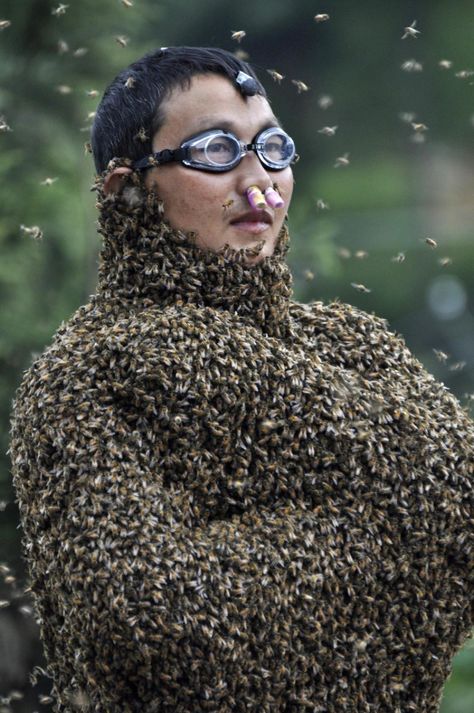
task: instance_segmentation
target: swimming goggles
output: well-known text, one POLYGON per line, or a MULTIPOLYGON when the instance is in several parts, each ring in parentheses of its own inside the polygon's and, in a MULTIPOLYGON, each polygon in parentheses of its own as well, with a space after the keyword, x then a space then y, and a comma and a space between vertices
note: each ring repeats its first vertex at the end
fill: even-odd
POLYGON ((233 133, 216 128, 199 133, 184 141, 179 148, 171 150, 166 148, 133 163, 133 168, 143 170, 172 162, 179 162, 186 167, 211 172, 222 172, 229 171, 238 165, 244 156, 250 151, 254 151, 263 165, 268 169, 276 171, 284 169, 299 158, 296 152, 294 142, 288 134, 279 127, 271 127, 258 132, 250 144, 242 143, 233 133))

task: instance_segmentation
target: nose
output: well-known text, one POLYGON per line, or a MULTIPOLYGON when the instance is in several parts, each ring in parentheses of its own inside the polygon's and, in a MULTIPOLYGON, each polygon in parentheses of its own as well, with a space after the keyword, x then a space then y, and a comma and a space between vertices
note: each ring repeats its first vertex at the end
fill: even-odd
POLYGON ((237 177, 237 191, 241 196, 245 196, 247 190, 251 185, 255 185, 263 192, 267 188, 273 184, 273 180, 265 167, 261 162, 257 155, 253 150, 249 150, 243 157, 236 169, 237 177))

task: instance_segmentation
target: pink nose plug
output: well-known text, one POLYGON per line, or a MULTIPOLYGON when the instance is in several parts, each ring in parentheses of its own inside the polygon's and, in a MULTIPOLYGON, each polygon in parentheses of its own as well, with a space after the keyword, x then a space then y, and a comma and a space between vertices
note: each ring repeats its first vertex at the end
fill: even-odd
POLYGON ((267 205, 274 208, 278 208, 284 206, 284 201, 274 188, 270 187, 266 189, 264 195, 257 186, 253 185, 246 190, 246 195, 249 203, 252 208, 260 209, 265 207, 267 205))

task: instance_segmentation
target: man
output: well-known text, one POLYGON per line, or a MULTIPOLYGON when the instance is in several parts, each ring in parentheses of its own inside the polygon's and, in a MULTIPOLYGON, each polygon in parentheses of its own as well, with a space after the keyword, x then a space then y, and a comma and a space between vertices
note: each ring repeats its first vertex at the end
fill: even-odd
POLYGON ((28 371, 16 396, 11 445, 14 478, 25 536, 24 544, 59 712, 73 710, 86 701, 90 711, 269 712, 289 711, 435 713, 454 654, 471 631, 473 582, 472 422, 444 386, 435 382, 382 320, 341 303, 300 305, 291 299, 291 276, 285 258, 289 243, 286 215, 292 192, 293 141, 279 124, 251 67, 221 49, 167 48, 146 56, 121 73, 104 94, 93 130, 102 249, 97 294, 57 331, 52 344, 28 371))

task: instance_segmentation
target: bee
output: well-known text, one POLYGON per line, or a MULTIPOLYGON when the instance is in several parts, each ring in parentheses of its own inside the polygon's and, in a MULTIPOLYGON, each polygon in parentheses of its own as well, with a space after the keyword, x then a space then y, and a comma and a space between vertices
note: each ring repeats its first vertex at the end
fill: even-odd
POLYGON ((139 140, 143 142, 145 142, 148 140, 148 136, 144 127, 140 127, 139 131, 138 132, 134 137, 134 139, 139 140))
POLYGON ((338 247, 337 253, 339 256, 340 257, 344 259, 348 259, 351 257, 351 253, 348 249, 344 247, 340 247, 339 249, 338 247))
POLYGON ((349 156, 348 152, 342 156, 336 158, 336 161, 334 165, 335 168, 340 167, 344 167, 348 166, 350 162, 348 156, 349 158, 349 156))
POLYGON ((0 609, 8 607, 10 604, 11 603, 7 600, 0 600, 0 609))
POLYGON ((428 130, 428 128, 425 124, 412 122, 411 125, 415 132, 424 132, 428 130))
POLYGON ((6 122, 5 118, 2 116, 0 116, 0 132, 11 132, 12 130, 8 124, 6 122))
POLYGON ((58 180, 58 177, 53 178, 47 177, 42 182, 41 180, 40 185, 49 186, 51 185, 58 180))
POLYGON ((51 14, 57 17, 64 15, 69 5, 59 4, 57 8, 52 9, 51 14))
POLYGON ((313 280, 315 276, 313 272, 311 270, 307 269, 303 271, 304 278, 308 281, 309 281, 313 280))
POLYGON ((133 7, 133 2, 130 0, 121 0, 122 4, 127 8, 133 7))
POLYGON ((69 50, 69 46, 67 42, 63 40, 60 39, 58 42, 58 53, 61 54, 67 53, 69 50))
POLYGON ((333 100, 331 96, 327 95, 322 95, 317 99, 318 106, 324 110, 328 108, 333 104, 333 100))
POLYGON ((221 205, 225 213, 231 205, 233 205, 234 201, 233 199, 228 199, 221 205))
POLYGON ((129 38, 125 36, 121 35, 115 37, 116 42, 123 47, 125 47, 127 46, 129 42, 129 38))
POLYGON ((0 20, 0 31, 2 31, 5 29, 6 29, 11 26, 11 21, 7 20, 0 20))
POLYGON ((358 259, 365 259, 367 256, 368 258, 368 252, 363 250, 359 250, 355 252, 355 257, 358 259))
POLYGON ((412 123, 416 117, 416 114, 413 112, 400 112, 398 116, 403 122, 408 123, 412 123))
POLYGON ((444 69, 449 69, 451 68, 453 63, 449 60, 444 59, 439 61, 439 66, 444 69))
POLYGON ((39 226, 33 226, 29 227, 22 225, 20 225, 20 230, 29 235, 35 240, 41 240, 43 237, 43 233, 39 226))
POLYGON ((232 31, 231 38, 239 43, 240 43, 245 36, 246 36, 246 32, 242 30, 240 31, 232 31))
POLYGON ((360 292, 365 293, 369 293, 372 291, 364 285, 359 283, 350 283, 353 288, 360 292))
POLYGON ((271 69, 267 70, 267 71, 274 80, 275 80, 279 85, 284 78, 284 75, 281 74, 275 70, 269 70, 271 69))
POLYGON ((51 703, 55 700, 50 696, 42 694, 40 694, 39 697, 39 702, 44 705, 51 703))
POLYGON ((411 59, 402 63, 401 68, 403 70, 409 72, 419 72, 423 70, 423 65, 415 60, 416 59, 411 59))
POLYGON ((242 49, 239 49, 234 52, 235 57, 239 59, 244 61, 248 61, 250 56, 249 53, 242 49))
POLYGON ((98 90, 92 89, 93 90, 88 90, 85 92, 87 96, 92 97, 97 97, 99 94, 98 90))
POLYGON ((452 259, 448 257, 443 257, 438 260, 438 263, 443 267, 452 264, 452 259))
POLYGON ((303 82, 299 80, 291 80, 291 81, 297 88, 299 94, 303 91, 308 91, 309 87, 303 82))
POLYGON ((134 77, 130 76, 129 76, 124 83, 125 87, 128 89, 133 88, 135 85, 136 81, 134 77))
POLYGON ((86 120, 91 120, 91 119, 95 118, 96 114, 95 110, 87 114, 86 120))
POLYGON ((437 248, 438 246, 437 242, 434 240, 428 237, 424 239, 424 241, 425 243, 432 248, 437 248))
POLYGON ((401 39, 404 39, 408 37, 416 38, 420 34, 420 30, 416 29, 416 20, 414 20, 411 24, 411 25, 404 28, 404 33, 401 39))
POLYGON ((394 262, 402 263, 405 259, 405 257, 406 257, 404 252, 399 252, 398 255, 391 258, 391 261, 394 262))
POLYGON ((92 154, 92 146, 90 142, 85 142, 84 145, 84 154, 86 155, 89 154, 87 153, 92 154))
POLYGON ((316 208, 317 206, 318 210, 328 210, 329 208, 329 204, 327 203, 322 199, 317 199, 316 204, 316 208))
POLYGON ((316 14, 314 17, 314 20, 318 23, 324 22, 329 20, 330 18, 329 14, 321 13, 320 14, 316 14))
POLYGON ((318 130, 318 132, 327 136, 334 136, 338 127, 337 125, 335 126, 326 126, 318 130))
POLYGON ((79 47, 73 52, 73 56, 77 58, 87 55, 88 49, 84 47, 79 47))
POLYGON ((72 88, 70 86, 66 85, 59 85, 55 87, 57 88, 56 89, 60 94, 65 95, 69 94, 72 92, 72 88))
POLYGON ((453 364, 449 367, 449 370, 454 372, 455 371, 461 371, 466 365, 466 361, 460 361, 453 364))
POLYGON ((449 357, 446 353, 440 350, 434 348, 433 351, 436 357, 440 362, 445 363, 449 357))
POLYGON ((457 78, 465 79, 470 77, 474 75, 474 70, 461 70, 461 71, 454 73, 457 78))

